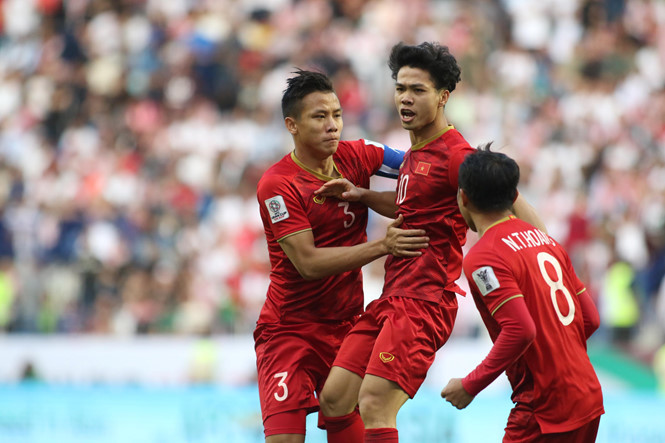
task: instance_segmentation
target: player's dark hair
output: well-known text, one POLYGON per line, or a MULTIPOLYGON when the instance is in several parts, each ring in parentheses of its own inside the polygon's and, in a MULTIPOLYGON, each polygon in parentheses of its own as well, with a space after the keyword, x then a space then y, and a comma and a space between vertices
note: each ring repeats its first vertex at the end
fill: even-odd
POLYGON ((437 43, 425 42, 418 45, 405 45, 402 41, 393 47, 390 55, 388 65, 391 70, 393 79, 396 80, 399 70, 405 66, 421 69, 428 72, 433 82, 437 89, 444 89, 451 92, 455 89, 456 85, 461 79, 461 70, 455 58, 449 51, 448 46, 442 46, 437 43))
POLYGON ((318 72, 299 69, 292 73, 296 75, 287 80, 287 87, 283 93, 281 105, 284 118, 289 117, 298 117, 302 109, 301 104, 302 100, 309 94, 314 92, 335 93, 331 80, 325 74, 318 72))
POLYGON ((491 142, 484 145, 479 146, 476 151, 468 155, 460 166, 458 181, 459 187, 463 189, 470 201, 476 209, 482 212, 496 212, 510 209, 517 196, 517 187, 520 176, 519 166, 513 159, 504 154, 491 151, 491 142))

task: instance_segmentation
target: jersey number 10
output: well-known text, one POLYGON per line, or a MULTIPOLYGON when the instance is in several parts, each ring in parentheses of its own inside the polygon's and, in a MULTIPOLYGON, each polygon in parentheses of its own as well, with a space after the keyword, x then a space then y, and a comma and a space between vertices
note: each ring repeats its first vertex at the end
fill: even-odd
POLYGON ((400 176, 398 185, 396 201, 396 204, 399 205, 404 202, 404 201, 406 197, 407 187, 409 179, 409 175, 405 173, 405 175, 400 176))

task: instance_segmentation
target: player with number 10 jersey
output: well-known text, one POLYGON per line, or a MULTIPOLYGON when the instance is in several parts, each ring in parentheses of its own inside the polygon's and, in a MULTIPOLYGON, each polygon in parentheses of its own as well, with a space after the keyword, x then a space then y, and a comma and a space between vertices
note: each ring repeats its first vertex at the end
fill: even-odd
POLYGON ((396 200, 398 213, 404 216, 403 227, 411 229, 425 229, 430 237, 429 248, 425 249, 422 256, 414 258, 401 258, 390 256, 386 259, 385 267, 386 273, 382 298, 396 295, 422 299, 438 303, 445 296, 454 298, 456 293, 464 294, 455 282, 461 276, 462 264, 462 247, 466 240, 467 226, 459 211, 456 200, 458 169, 467 154, 476 151, 452 125, 447 127, 429 139, 415 145, 406 153, 399 173, 396 200))

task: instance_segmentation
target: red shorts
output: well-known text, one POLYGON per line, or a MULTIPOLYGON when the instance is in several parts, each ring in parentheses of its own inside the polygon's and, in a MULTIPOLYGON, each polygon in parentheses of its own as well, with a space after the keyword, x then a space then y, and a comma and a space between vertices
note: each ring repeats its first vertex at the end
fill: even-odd
POLYGON ((319 409, 317 397, 329 373, 332 363, 344 337, 356 322, 352 320, 338 323, 321 324, 317 323, 287 324, 259 324, 254 332, 255 346, 257 361, 258 383, 262 414, 266 436, 284 433, 305 433, 305 414, 290 415, 299 418, 291 423, 287 430, 283 425, 278 428, 267 426, 280 420, 266 421, 270 416, 289 411, 305 410, 308 414, 319 409))
POLYGON ((599 426, 600 416, 581 426, 573 430, 559 433, 551 433, 543 434, 532 410, 528 405, 518 404, 511 410, 503 439, 503 443, 555 443, 561 442, 570 443, 584 443, 595 442, 599 426))
POLYGON ((368 305, 366 311, 344 341, 334 364, 357 374, 362 377, 366 374, 374 375, 396 382, 412 399, 425 379, 428 370, 434 361, 437 350, 443 346, 449 337, 453 328, 458 306, 455 294, 451 293, 439 304, 424 300, 407 297, 392 296, 376 300, 368 305))

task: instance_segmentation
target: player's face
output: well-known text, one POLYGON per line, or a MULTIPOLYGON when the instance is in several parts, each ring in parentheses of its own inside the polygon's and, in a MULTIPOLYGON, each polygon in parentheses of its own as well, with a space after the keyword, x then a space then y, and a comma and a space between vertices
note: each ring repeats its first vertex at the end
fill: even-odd
POLYGON ((428 127, 435 127, 439 112, 443 113, 443 108, 449 96, 449 92, 445 90, 438 90, 431 79, 429 72, 418 68, 404 66, 399 70, 396 81, 394 98, 403 128, 417 133, 427 132, 428 127))
POLYGON ((318 159, 324 159, 335 153, 339 142, 343 125, 341 105, 335 93, 314 92, 304 97, 301 104, 302 108, 299 116, 291 121, 291 125, 287 120, 287 126, 294 137, 295 144, 306 151, 309 155, 318 159))

